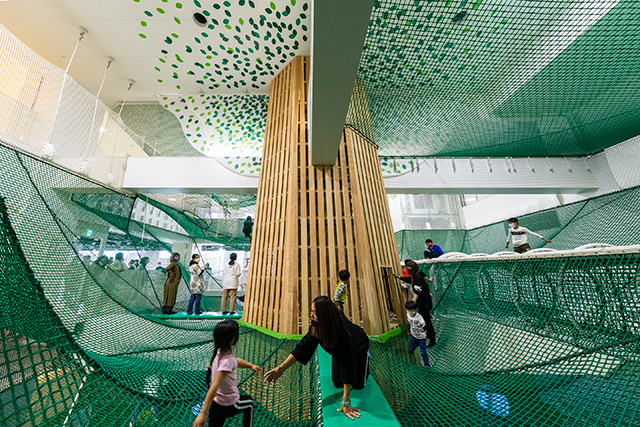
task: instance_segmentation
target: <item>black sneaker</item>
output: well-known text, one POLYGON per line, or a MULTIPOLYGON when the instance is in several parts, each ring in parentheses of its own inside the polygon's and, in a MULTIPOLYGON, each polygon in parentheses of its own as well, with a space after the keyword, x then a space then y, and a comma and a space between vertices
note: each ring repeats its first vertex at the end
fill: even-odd
POLYGON ((228 314, 233 315, 237 314, 236 313, 235 311, 232 311, 228 314))
POLYGON ((230 313, 227 311, 223 311, 222 314, 225 315, 230 313))

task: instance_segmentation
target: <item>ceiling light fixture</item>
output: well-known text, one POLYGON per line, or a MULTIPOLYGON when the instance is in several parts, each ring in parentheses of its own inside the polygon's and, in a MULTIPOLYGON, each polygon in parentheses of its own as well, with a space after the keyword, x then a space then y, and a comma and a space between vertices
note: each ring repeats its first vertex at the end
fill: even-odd
POLYGON ((203 27, 207 25, 207 19, 203 14, 199 12, 195 12, 193 15, 194 22, 198 25, 203 27))

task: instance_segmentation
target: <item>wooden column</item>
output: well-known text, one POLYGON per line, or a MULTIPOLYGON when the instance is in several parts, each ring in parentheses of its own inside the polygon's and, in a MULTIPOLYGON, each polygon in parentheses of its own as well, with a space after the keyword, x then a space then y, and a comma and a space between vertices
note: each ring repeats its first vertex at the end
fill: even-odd
POLYGON ((351 128, 345 128, 336 164, 332 166, 311 166, 308 143, 307 110, 308 78, 310 61, 308 57, 297 57, 273 80, 271 88, 254 229, 243 320, 282 333, 306 333, 311 302, 316 296, 327 295, 332 298, 338 279, 338 272, 343 269, 349 270, 351 275, 345 312, 356 324, 361 324, 369 334, 380 334, 397 325, 395 319, 404 324, 404 294, 390 274, 401 271, 376 146, 351 128))

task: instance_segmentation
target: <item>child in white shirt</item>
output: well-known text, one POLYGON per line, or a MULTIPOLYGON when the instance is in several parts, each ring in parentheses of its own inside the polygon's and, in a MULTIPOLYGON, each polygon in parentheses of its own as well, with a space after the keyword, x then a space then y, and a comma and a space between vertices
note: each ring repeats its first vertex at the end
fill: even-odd
POLYGON ((413 353, 418 346, 420 351, 425 367, 430 367, 429 359, 426 350, 426 334, 425 329, 426 323, 423 317, 417 312, 418 304, 413 301, 407 301, 405 306, 407 311, 407 317, 410 327, 410 332, 409 353, 413 353))

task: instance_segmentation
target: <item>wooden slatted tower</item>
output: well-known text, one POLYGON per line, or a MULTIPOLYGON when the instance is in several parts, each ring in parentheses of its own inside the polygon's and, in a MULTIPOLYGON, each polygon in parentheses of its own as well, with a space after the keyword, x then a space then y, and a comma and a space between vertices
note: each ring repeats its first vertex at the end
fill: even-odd
POLYGON ((404 294, 392 274, 401 270, 376 146, 352 128, 345 127, 336 164, 332 166, 312 166, 309 153, 307 119, 308 78, 310 61, 308 57, 297 57, 272 81, 258 193, 244 314, 243 320, 269 329, 288 334, 306 332, 311 302, 318 295, 332 296, 337 284, 339 270, 346 269, 352 273, 344 312, 357 324, 362 324, 368 334, 380 334, 394 327, 396 322, 404 323, 404 294))

